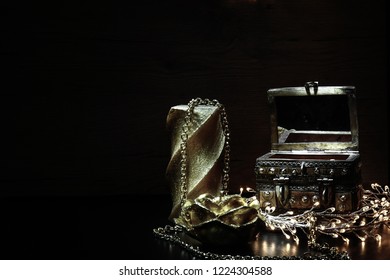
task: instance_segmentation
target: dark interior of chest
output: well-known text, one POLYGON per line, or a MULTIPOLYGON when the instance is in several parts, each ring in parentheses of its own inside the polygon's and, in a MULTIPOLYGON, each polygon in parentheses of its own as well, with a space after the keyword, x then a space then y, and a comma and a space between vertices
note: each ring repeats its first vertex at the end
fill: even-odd
POLYGON ((345 95, 324 95, 322 96, 281 96, 275 97, 275 103, 277 115, 277 125, 279 129, 279 143, 299 143, 322 142, 352 142, 350 118, 350 111, 348 105, 348 97, 345 95))
POLYGON ((289 132, 287 136, 283 142, 286 143, 297 143, 318 142, 351 142, 352 140, 352 135, 349 133, 339 133, 335 134, 329 133, 322 133, 320 134, 314 133, 292 132, 289 132))
POLYGON ((292 154, 282 153, 278 153, 271 156, 270 157, 270 158, 275 159, 283 159, 302 160, 346 160, 349 156, 350 155, 345 155, 331 154, 327 155, 321 154, 315 154, 311 155, 305 154, 292 154))

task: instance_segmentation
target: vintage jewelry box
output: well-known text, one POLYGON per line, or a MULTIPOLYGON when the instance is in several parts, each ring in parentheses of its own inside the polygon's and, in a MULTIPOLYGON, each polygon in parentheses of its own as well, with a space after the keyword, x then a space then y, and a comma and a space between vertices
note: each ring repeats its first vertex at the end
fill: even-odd
POLYGON ((318 86, 318 82, 309 82, 301 87, 293 87, 270 89, 267 93, 271 111, 271 151, 256 159, 255 169, 256 179, 256 187, 262 209, 268 206, 274 207, 278 210, 303 210, 315 207, 321 209, 333 207, 340 213, 356 210, 359 205, 360 195, 358 186, 360 182, 361 166, 358 143, 358 124, 356 106, 355 88, 351 86, 318 86))

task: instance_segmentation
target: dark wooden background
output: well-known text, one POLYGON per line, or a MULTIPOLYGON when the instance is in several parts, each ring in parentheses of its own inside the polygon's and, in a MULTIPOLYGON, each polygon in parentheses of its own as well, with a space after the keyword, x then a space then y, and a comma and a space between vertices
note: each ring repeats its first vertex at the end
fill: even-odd
POLYGON ((12 3, 1 11, 1 58, 4 74, 1 80, 1 159, 0 196, 27 195, 84 195, 159 194, 168 192, 164 173, 170 156, 169 136, 165 128, 166 117, 171 105, 184 104, 194 97, 216 98, 226 106, 231 127, 232 139, 231 186, 254 185, 254 159, 270 150, 269 113, 265 94, 268 88, 302 85, 308 80, 317 80, 323 85, 353 85, 357 88, 360 135, 360 150, 363 163, 363 180, 366 185, 372 182, 388 184, 387 52, 386 47, 386 1, 328 0, 221 0, 217 1, 129 1, 85 4, 79 3, 26 4, 12 3))

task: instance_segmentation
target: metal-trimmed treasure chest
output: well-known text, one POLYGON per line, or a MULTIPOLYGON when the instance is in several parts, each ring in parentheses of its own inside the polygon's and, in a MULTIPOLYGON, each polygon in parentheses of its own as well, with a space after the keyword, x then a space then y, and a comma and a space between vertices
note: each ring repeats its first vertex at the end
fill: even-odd
POLYGON ((318 82, 309 82, 301 87, 291 87, 270 89, 267 93, 271 111, 271 151, 256 159, 255 171, 256 177, 256 187, 262 209, 268 206, 273 207, 277 210, 305 210, 314 207, 321 209, 333 207, 340 213, 353 211, 358 208, 360 199, 359 186, 361 178, 361 166, 358 142, 358 124, 356 107, 355 86, 318 86, 318 82), (315 202, 320 202, 315 207, 315 202))

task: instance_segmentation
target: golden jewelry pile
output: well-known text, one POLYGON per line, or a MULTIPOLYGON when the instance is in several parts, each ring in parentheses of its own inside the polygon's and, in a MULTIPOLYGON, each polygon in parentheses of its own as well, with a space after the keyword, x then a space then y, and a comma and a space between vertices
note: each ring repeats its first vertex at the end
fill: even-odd
POLYGON ((390 207, 390 194, 388 185, 383 187, 376 183, 372 183, 370 189, 364 189, 361 185, 362 197, 359 209, 350 213, 342 214, 334 213, 336 209, 332 207, 322 211, 313 210, 315 206, 311 209, 299 214, 295 214, 291 211, 278 215, 274 215, 274 208, 267 207, 264 211, 259 210, 260 219, 264 221, 266 227, 272 230, 280 230, 288 239, 293 238, 294 241, 298 243, 299 239, 297 235, 297 230, 300 229, 304 231, 309 238, 309 242, 314 241, 319 235, 327 235, 336 238, 340 238, 348 243, 351 236, 356 236, 363 242, 369 238, 373 238, 379 242, 381 241, 381 236, 377 231, 383 226, 389 227, 390 223, 389 217, 390 207))

